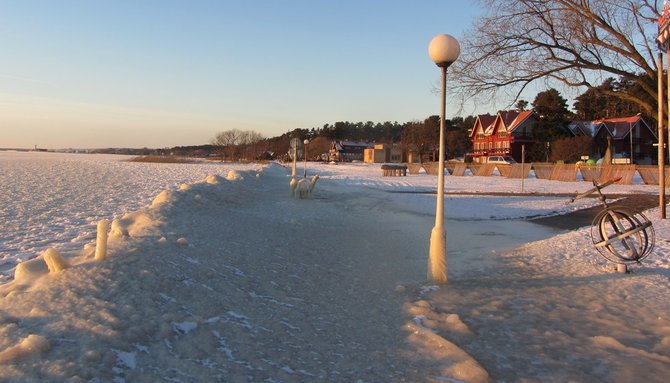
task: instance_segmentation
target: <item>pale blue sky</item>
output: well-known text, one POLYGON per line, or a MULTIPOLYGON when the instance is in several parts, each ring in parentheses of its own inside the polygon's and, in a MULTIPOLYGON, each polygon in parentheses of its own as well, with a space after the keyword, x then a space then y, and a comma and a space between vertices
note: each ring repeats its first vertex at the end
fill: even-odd
MULTIPOLYGON (((106 1, 70 0, 0 0, 0 46, 3 52, 0 62, 0 147, 80 148, 85 147, 162 147, 208 143, 218 131, 233 129, 253 129, 271 138, 296 128, 311 128, 338 121, 417 121, 439 112, 439 97, 433 92, 439 81, 439 71, 426 55, 431 37, 444 32, 460 38, 480 14, 475 2, 458 0, 424 1, 343 0, 339 1, 110 0, 106 1)), ((449 102, 447 115, 452 116, 458 105, 449 102)), ((485 111, 465 110, 470 113, 485 111)))

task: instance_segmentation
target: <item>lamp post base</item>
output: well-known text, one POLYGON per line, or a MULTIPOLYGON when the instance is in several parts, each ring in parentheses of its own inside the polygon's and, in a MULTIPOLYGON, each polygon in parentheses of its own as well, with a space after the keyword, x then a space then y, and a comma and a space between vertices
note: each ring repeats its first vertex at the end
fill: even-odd
POLYGON ((439 284, 446 283, 448 279, 447 276, 446 247, 446 233, 443 227, 435 226, 431 231, 429 255, 428 266, 428 279, 433 282, 439 284))

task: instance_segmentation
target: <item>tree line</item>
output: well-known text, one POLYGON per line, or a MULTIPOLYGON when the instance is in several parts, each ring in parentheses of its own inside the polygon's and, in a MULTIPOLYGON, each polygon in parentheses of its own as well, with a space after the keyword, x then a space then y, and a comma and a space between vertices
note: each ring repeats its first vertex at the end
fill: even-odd
MULTIPOLYGON (((412 150, 419 153, 424 158, 435 161, 439 138, 439 116, 431 116, 422 121, 415 121, 403 123, 393 122, 374 123, 370 121, 366 122, 354 122, 342 121, 331 124, 327 123, 321 127, 308 129, 298 128, 276 137, 266 138, 254 131, 242 131, 235 129, 219 132, 211 142, 222 159, 235 161, 260 159, 272 153, 272 157, 281 159, 289 153, 291 139, 309 140, 308 154, 309 160, 318 160, 323 153, 328 153, 333 141, 350 141, 372 143, 398 143, 406 150, 412 150), (246 137, 247 139, 235 139, 235 137, 246 137)), ((466 118, 457 117, 446 121, 445 128, 445 139, 448 157, 463 156, 472 148, 468 133, 476 118, 471 116, 466 118)))
MULTIPOLYGON (((373 143, 400 144, 403 150, 416 152, 423 161, 436 161, 439 142, 439 116, 433 115, 421 121, 399 122, 355 122, 341 121, 309 129, 298 128, 276 137, 267 138, 254 131, 228 130, 217 133, 212 142, 220 158, 233 161, 261 159, 279 158, 288 154, 291 140, 295 138, 301 141, 309 140, 308 155, 310 159, 318 159, 322 153, 327 153, 333 141, 351 141, 373 143)), ((559 160, 572 160, 575 156, 590 152, 592 143, 587 139, 572 137, 566 127, 569 122, 576 120, 595 120, 604 118, 629 116, 643 111, 638 104, 628 100, 622 94, 636 91, 636 86, 622 79, 609 78, 597 87, 587 90, 576 98, 571 112, 566 100, 559 91, 553 88, 538 93, 531 103, 520 98, 512 109, 518 112, 532 109, 538 118, 533 137, 537 145, 532 145, 526 156, 529 161, 559 160), (551 153, 547 151, 546 143, 550 143, 551 153)), ((450 158, 464 156, 472 150, 470 132, 476 120, 476 116, 448 118, 445 122, 445 157, 450 158)))

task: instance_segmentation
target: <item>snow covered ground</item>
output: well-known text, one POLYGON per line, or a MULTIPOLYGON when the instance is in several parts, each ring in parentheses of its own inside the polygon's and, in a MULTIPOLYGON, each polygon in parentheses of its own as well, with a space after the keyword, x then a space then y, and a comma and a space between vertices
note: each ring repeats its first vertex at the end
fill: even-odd
MULTIPOLYGON (((396 382, 491 381, 514 382, 667 381, 670 377, 670 228, 654 208, 646 214, 653 220, 657 238, 654 254, 628 274, 613 274, 592 247, 588 228, 563 233, 528 221, 524 218, 560 214, 595 204, 591 198, 566 205, 566 197, 501 197, 448 195, 446 201, 449 284, 437 287, 425 282, 428 237, 434 222, 434 194, 435 176, 381 177, 380 165, 309 165, 309 174, 320 174, 312 199, 300 200, 289 197, 288 170, 277 165, 203 164, 156 164, 121 162, 119 156, 103 156, 0 152, 0 269, 6 282, 0 289, 0 381, 136 382, 141 381, 202 382, 396 382), (94 262, 95 222, 118 219, 118 227, 110 239, 107 259, 94 262), (51 274, 39 253, 48 248, 59 250, 70 267, 51 274)), ((447 177, 446 192, 519 192, 521 181, 495 177, 447 177)), ((523 190, 538 193, 578 193, 592 187, 586 182, 565 183, 528 178, 523 190)), ((658 187, 639 184, 606 188, 607 193, 657 193, 658 187)))

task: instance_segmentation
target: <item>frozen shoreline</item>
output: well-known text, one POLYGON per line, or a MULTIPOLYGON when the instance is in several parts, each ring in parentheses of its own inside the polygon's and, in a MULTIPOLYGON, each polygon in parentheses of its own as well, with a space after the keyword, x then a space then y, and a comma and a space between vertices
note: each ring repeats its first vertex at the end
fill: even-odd
MULTIPOLYGON (((670 365, 670 308, 666 298, 670 292, 669 225, 651 213, 657 233, 657 248, 650 260, 627 275, 610 274, 593 250, 586 230, 529 234, 539 226, 509 219, 532 214, 548 214, 589 205, 567 206, 563 198, 534 200, 499 197, 448 197, 447 202, 447 228, 450 283, 439 288, 425 282, 428 235, 433 223, 434 197, 413 193, 401 194, 384 191, 428 189, 434 177, 381 178, 376 167, 363 165, 313 166, 309 171, 321 174, 312 200, 297 200, 288 196, 288 170, 275 166, 230 169, 230 164, 218 167, 220 176, 198 177, 197 182, 172 187, 122 221, 131 236, 110 241, 109 258, 101 263, 92 262, 91 249, 63 250, 73 264, 69 269, 0 286, 0 377, 4 380, 113 382, 164 380, 187 382, 203 380, 301 382, 450 381, 603 381, 626 382, 638 376, 652 382, 666 382, 670 365), (547 235, 551 237, 510 250, 498 241, 527 242, 547 235), (508 225, 516 227, 519 237, 510 238, 508 225)), ((496 190, 515 187, 504 179, 448 179, 449 188, 496 190)), ((527 185, 537 190, 560 189, 566 192, 590 187, 587 183, 548 183, 535 179, 527 185)), ((614 188, 630 192, 651 187, 636 186, 614 188)))

